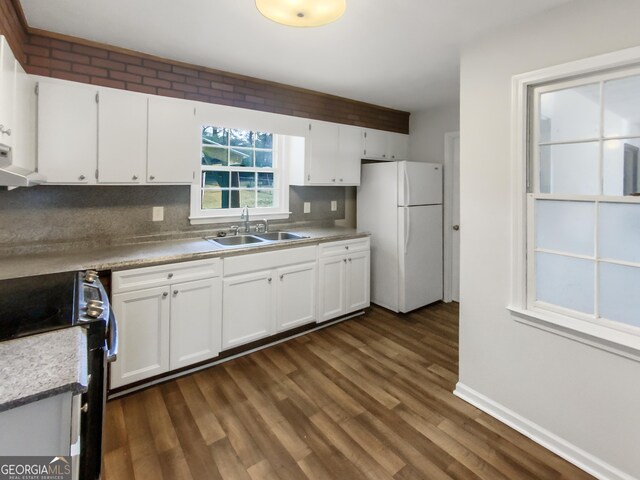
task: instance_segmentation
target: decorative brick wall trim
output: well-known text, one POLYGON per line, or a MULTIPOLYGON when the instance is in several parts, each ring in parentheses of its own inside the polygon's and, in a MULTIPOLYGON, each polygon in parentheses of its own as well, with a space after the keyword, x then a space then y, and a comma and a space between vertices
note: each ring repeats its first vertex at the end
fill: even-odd
POLYGON ((26 27, 18 0, 0 0, 2 7, 0 11, 0 33, 6 35, 13 50, 20 59, 28 73, 115 88, 231 106, 403 133, 409 133, 409 113, 277 83, 220 71, 156 57, 138 52, 26 27))

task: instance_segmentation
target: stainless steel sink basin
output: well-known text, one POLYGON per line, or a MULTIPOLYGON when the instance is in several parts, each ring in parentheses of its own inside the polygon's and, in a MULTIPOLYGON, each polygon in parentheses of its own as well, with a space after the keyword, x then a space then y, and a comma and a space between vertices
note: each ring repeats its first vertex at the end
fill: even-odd
POLYGON ((205 239, 214 243, 216 243, 222 246, 239 246, 253 244, 258 243, 262 243, 265 241, 252 235, 236 235, 238 236, 218 237, 206 237, 205 239))
POLYGON ((254 235, 261 239, 271 241, 290 240, 294 240, 298 239, 309 238, 304 236, 288 232, 269 232, 265 233, 258 233, 254 235))

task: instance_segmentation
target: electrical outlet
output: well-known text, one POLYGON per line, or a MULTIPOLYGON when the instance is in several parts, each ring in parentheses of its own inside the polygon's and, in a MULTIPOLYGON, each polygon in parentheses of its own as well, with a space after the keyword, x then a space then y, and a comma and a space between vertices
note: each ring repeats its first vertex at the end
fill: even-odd
POLYGON ((331 211, 337 211, 337 202, 336 200, 332 200, 331 203, 331 211))
POLYGON ((152 220, 155 222, 164 221, 164 207, 160 206, 156 207, 153 207, 152 212, 152 220))
POLYGON ((311 211, 311 203, 309 202, 304 202, 304 213, 310 213, 311 211))

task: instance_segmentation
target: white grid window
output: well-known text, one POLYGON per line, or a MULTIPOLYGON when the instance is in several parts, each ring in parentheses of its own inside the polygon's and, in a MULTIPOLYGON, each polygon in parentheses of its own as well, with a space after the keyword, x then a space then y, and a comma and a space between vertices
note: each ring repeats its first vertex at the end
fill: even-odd
POLYGON ((527 207, 527 309, 537 311, 544 311, 590 322, 640 336, 640 68, 629 68, 566 81, 560 81, 531 88, 529 111, 530 138, 527 207))

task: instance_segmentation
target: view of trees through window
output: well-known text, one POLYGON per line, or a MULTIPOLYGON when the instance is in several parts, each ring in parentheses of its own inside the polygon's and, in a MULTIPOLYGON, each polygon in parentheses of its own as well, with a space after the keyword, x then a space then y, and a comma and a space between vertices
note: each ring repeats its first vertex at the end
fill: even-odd
POLYGON ((278 196, 275 192, 278 180, 274 150, 274 134, 265 132, 224 128, 210 125, 202 126, 201 185, 202 190, 201 205, 202 210, 242 208, 246 206, 250 208, 276 208, 278 196))

